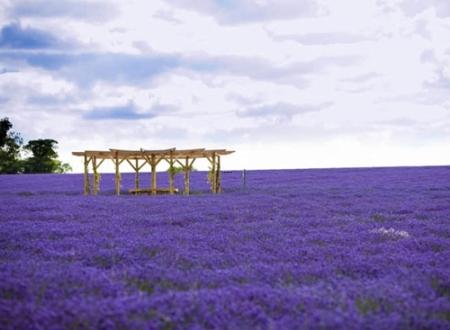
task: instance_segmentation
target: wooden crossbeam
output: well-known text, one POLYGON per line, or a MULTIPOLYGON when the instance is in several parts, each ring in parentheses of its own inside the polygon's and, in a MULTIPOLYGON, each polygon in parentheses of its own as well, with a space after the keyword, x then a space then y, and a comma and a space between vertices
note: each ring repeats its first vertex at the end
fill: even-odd
POLYGON ((134 171, 137 171, 137 168, 139 167, 137 167, 132 163, 130 159, 127 158, 126 160, 131 167, 132 167, 134 171))

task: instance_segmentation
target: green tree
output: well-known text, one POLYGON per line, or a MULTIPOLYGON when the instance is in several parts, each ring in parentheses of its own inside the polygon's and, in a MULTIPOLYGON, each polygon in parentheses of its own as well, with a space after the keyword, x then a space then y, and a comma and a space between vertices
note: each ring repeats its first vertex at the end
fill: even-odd
POLYGON ((25 173, 63 173, 71 170, 71 166, 58 160, 58 155, 55 149, 58 142, 52 139, 38 139, 36 140, 31 140, 25 145, 24 149, 32 153, 32 156, 24 160, 23 164, 25 173))
POLYGON ((0 120, 0 173, 4 173, 11 174, 18 173, 22 171, 22 164, 20 158, 20 154, 21 148, 23 141, 19 133, 10 130, 14 127, 8 118, 4 118, 0 120))

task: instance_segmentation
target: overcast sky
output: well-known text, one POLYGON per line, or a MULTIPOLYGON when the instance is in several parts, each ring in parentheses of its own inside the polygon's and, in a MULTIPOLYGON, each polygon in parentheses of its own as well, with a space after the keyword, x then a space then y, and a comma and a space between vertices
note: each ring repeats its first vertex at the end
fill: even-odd
POLYGON ((182 0, 122 1, 0 0, 0 117, 8 117, 25 139, 52 138, 58 140, 60 157, 80 172, 81 160, 71 156, 71 151, 89 149, 127 148, 132 149, 196 148, 201 147, 234 149, 236 153, 223 159, 223 168, 228 169, 416 165, 450 165, 450 0, 182 0))

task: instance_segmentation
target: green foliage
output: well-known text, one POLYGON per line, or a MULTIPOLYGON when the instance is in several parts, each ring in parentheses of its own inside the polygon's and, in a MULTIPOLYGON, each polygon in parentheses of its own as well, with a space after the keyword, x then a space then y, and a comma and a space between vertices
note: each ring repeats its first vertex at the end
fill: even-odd
POLYGON ((380 305, 377 300, 374 299, 370 297, 358 297, 355 302, 355 304, 359 312, 363 315, 367 315, 371 313, 375 313, 379 311, 380 307, 380 305))
POLYGON ((56 150, 57 141, 50 139, 44 139, 30 140, 23 148, 23 141, 20 134, 11 131, 13 126, 7 117, 0 120, 0 173, 14 174, 17 173, 64 173, 72 170, 69 164, 60 162, 56 150), (28 153, 32 153, 30 157, 24 159, 20 156, 22 150, 28 153))
POLYGON ((176 166, 172 165, 173 166, 170 166, 167 170, 168 173, 174 176, 177 174, 181 173, 183 172, 183 168, 181 167, 176 166))
POLYGON ((24 149, 32 153, 32 156, 24 160, 24 173, 63 173, 71 169, 70 165, 63 163, 57 159, 58 155, 56 151, 56 147, 57 141, 50 139, 39 139, 35 140, 30 140, 27 145, 25 145, 24 149))
POLYGON ((209 170, 207 178, 210 185, 211 189, 213 189, 213 186, 214 178, 216 174, 216 173, 210 165, 208 168, 209 170))
POLYGON ((21 172, 22 164, 20 158, 20 154, 21 148, 23 141, 21 137, 18 133, 11 131, 12 125, 8 118, 4 118, 0 120, 0 173, 12 174, 21 172))

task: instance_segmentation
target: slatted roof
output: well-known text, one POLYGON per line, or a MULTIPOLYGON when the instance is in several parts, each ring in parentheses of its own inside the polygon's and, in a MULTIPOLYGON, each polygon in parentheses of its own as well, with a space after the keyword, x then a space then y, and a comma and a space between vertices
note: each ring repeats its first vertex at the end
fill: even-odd
POLYGON ((72 152, 72 155, 82 157, 86 156, 90 157, 94 156, 99 159, 105 159, 117 157, 121 159, 145 159, 146 157, 157 156, 166 158, 172 157, 173 159, 190 157, 188 158, 205 158, 215 156, 213 155, 220 156, 226 155, 236 152, 232 150, 220 149, 207 149, 203 148, 187 149, 182 149, 171 148, 167 149, 156 149, 158 150, 151 149, 129 150, 118 149, 100 150, 91 150, 72 152))

